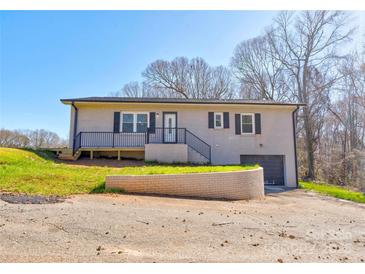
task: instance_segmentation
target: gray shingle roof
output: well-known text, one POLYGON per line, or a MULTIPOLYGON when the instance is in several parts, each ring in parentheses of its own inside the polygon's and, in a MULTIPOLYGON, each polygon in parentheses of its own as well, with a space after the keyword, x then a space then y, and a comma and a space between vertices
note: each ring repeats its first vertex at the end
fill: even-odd
POLYGON ((281 102, 266 100, 258 100, 236 99, 196 99, 174 98, 165 98, 133 97, 85 97, 83 98, 60 99, 62 103, 67 104, 75 102, 90 102, 113 103, 162 103, 185 104, 237 104, 260 105, 283 105, 304 106, 304 104, 299 103, 281 102))

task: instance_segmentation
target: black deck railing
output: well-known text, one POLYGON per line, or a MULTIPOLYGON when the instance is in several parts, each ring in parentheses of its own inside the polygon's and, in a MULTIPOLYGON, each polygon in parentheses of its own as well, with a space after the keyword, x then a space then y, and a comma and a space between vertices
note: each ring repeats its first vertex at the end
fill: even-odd
POLYGON ((153 129, 149 129, 145 132, 137 133, 130 133, 98 132, 80 132, 75 136, 73 150, 74 153, 81 148, 131 148, 142 147, 146 144, 186 144, 204 157, 210 162, 211 158, 211 147, 197 136, 185 128, 155 128, 153 129))

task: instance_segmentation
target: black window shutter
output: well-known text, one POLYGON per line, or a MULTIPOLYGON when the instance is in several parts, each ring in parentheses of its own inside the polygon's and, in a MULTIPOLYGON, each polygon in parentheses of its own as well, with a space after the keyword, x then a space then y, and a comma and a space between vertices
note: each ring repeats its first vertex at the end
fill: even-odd
POLYGON ((224 112, 223 115, 224 128, 229 128, 229 112, 224 112))
POLYGON ((259 113, 255 113, 255 134, 261 134, 261 114, 259 113))
POLYGON ((235 133, 236 135, 240 135, 241 133, 241 118, 240 114, 235 114, 235 133))
POLYGON ((208 112, 208 128, 214 128, 214 112, 208 112))
POLYGON ((120 132, 120 112, 114 112, 114 123, 113 132, 116 133, 120 132))
POLYGON ((150 112, 149 117, 150 121, 149 126, 149 132, 151 133, 155 133, 156 121, 156 113, 154 112, 150 112))

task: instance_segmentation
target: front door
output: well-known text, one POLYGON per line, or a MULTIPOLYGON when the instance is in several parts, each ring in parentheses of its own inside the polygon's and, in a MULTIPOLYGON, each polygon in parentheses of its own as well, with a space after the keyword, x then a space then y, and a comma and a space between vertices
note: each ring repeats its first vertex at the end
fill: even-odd
POLYGON ((175 113, 164 113, 163 116, 164 116, 163 129, 163 133, 164 143, 176 143, 177 139, 177 120, 176 118, 177 114, 175 113))

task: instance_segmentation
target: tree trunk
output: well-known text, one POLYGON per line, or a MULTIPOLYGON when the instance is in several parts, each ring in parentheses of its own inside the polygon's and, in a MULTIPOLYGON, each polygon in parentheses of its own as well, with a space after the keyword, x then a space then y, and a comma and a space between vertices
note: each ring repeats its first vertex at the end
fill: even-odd
POLYGON ((305 140, 306 147, 307 161, 307 170, 306 179, 313 180, 315 179, 314 164, 314 145, 311 122, 309 116, 308 110, 304 110, 304 115, 303 120, 304 120, 305 140))

